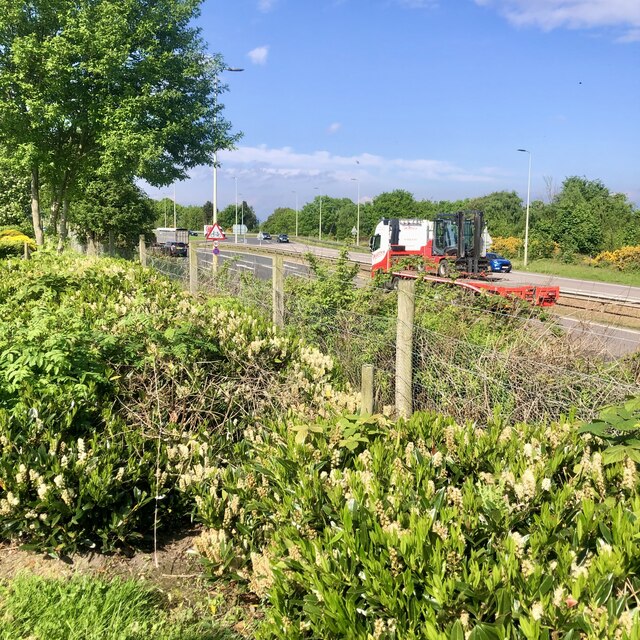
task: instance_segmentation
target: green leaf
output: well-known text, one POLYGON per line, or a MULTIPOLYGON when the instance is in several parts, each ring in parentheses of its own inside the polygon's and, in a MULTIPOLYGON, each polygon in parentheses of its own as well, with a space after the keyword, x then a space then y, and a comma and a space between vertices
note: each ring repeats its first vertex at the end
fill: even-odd
POLYGON ((500 634, 497 629, 495 625, 486 623, 480 623, 471 630, 469 637, 469 640, 500 640, 500 634))
POLYGON ((449 640, 465 640, 464 630, 460 621, 461 620, 457 620, 452 626, 449 635, 449 640))

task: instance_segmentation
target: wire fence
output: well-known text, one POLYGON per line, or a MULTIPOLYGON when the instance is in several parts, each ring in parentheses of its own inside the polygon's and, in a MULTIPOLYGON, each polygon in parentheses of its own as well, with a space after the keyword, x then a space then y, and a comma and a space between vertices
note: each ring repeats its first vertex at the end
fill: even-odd
POLYGON ((344 295, 355 288, 353 275, 341 281, 338 274, 322 281, 305 265, 263 254, 224 251, 215 257, 211 250, 195 249, 190 259, 146 255, 148 265, 193 290, 194 277, 198 290, 212 296, 231 296, 267 317, 276 317, 277 306, 282 306, 279 322, 332 357, 351 386, 360 389, 362 365, 374 365, 374 405, 378 411, 387 406, 399 409, 399 390, 408 388, 410 410, 430 410, 445 413, 459 420, 489 421, 496 412, 513 421, 556 420, 571 411, 588 420, 604 405, 622 402, 629 396, 640 395, 640 356, 612 359, 591 340, 581 343, 571 339, 538 309, 490 296, 479 298, 463 292, 453 298, 439 293, 437 289, 413 286, 413 315, 409 322, 398 314, 397 293, 369 284, 366 295, 344 295), (274 273, 282 275, 282 291, 276 292, 274 273), (397 341, 407 324, 410 343, 397 341), (410 362, 408 373, 402 373, 399 362, 410 362), (501 330, 490 330, 493 323, 501 330), (362 305, 354 309, 356 299, 362 305))

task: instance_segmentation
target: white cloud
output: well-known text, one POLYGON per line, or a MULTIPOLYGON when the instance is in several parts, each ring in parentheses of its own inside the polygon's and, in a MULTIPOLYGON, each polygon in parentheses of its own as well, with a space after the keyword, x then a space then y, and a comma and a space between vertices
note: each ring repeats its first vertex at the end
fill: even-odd
POLYGON ((327 131, 329 134, 333 134, 337 133, 340 129, 342 125, 338 122, 334 122, 327 127, 327 131))
POLYGON ((276 2, 276 0, 259 0, 258 3, 258 8, 260 11, 264 13, 268 12, 272 9, 276 2))
POLYGON ((640 2, 636 0, 475 0, 476 4, 495 8, 513 24, 517 26, 537 26, 545 30, 565 27, 573 29, 582 29, 602 27, 616 27, 628 30, 627 35, 619 39, 623 41, 637 40, 640 27, 640 2))
POLYGON ((411 159, 389 158, 365 153, 357 156, 343 156, 331 154, 326 151, 318 151, 311 153, 297 153, 291 147, 275 148, 243 146, 234 151, 219 153, 224 165, 228 167, 232 165, 256 176, 263 175, 278 175, 284 177, 315 177, 324 176, 330 180, 346 180, 358 173, 379 176, 390 174, 399 175, 410 181, 416 179, 451 182, 467 181, 472 182, 493 182, 495 171, 491 169, 469 172, 447 161, 428 159, 411 159))
MULTIPOLYGON (((272 148, 261 146, 242 146, 232 151, 222 151, 217 155, 221 166, 218 172, 218 207, 223 208, 235 200, 235 178, 237 178, 239 197, 254 206, 260 218, 265 219, 277 206, 294 206, 296 192, 300 206, 318 195, 315 186, 324 194, 333 197, 348 197, 355 201, 358 191, 353 178, 357 178, 361 202, 365 202, 386 191, 405 189, 414 194, 417 199, 454 199, 486 193, 507 187, 513 181, 508 171, 485 167, 470 171, 449 161, 424 158, 407 159, 386 157, 365 153, 357 155, 336 155, 327 151, 299 152, 290 147, 272 148)), ((202 166, 189 171, 189 180, 176 185, 177 203, 199 205, 212 198, 212 168, 202 166)), ((168 189, 158 189, 141 184, 151 197, 161 198, 172 192, 168 189)))
POLYGON ((261 46, 249 51, 247 55, 250 59, 252 63, 259 65, 264 65, 266 64, 269 51, 269 46, 261 46))

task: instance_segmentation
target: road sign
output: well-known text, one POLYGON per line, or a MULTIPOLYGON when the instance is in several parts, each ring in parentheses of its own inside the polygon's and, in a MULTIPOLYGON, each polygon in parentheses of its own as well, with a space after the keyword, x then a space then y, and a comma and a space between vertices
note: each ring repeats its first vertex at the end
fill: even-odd
POLYGON ((216 245, 213 250, 213 254, 217 256, 218 255, 220 254, 220 250, 216 245))
POLYGON ((206 225, 205 229, 206 240, 225 240, 226 238, 221 226, 217 223, 211 225, 206 225))
POLYGON ((213 243, 214 247, 218 247, 219 245, 219 241, 217 240, 216 239, 213 243))
POLYGON ((234 224, 233 227, 233 233, 237 235, 238 234, 246 234, 248 230, 248 229, 247 225, 241 224, 234 224))

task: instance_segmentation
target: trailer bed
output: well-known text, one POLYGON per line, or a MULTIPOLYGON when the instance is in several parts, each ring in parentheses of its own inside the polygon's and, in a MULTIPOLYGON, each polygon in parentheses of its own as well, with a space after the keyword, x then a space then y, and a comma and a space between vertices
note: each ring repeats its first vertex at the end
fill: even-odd
POLYGON ((560 295, 560 289, 556 286, 523 285, 509 286, 501 285, 492 281, 469 280, 460 278, 454 280, 430 275, 413 270, 393 271, 393 277, 408 279, 421 279, 433 282, 459 286, 476 293, 486 292, 505 297, 516 298, 524 300, 535 306, 546 307, 555 305, 560 295))

